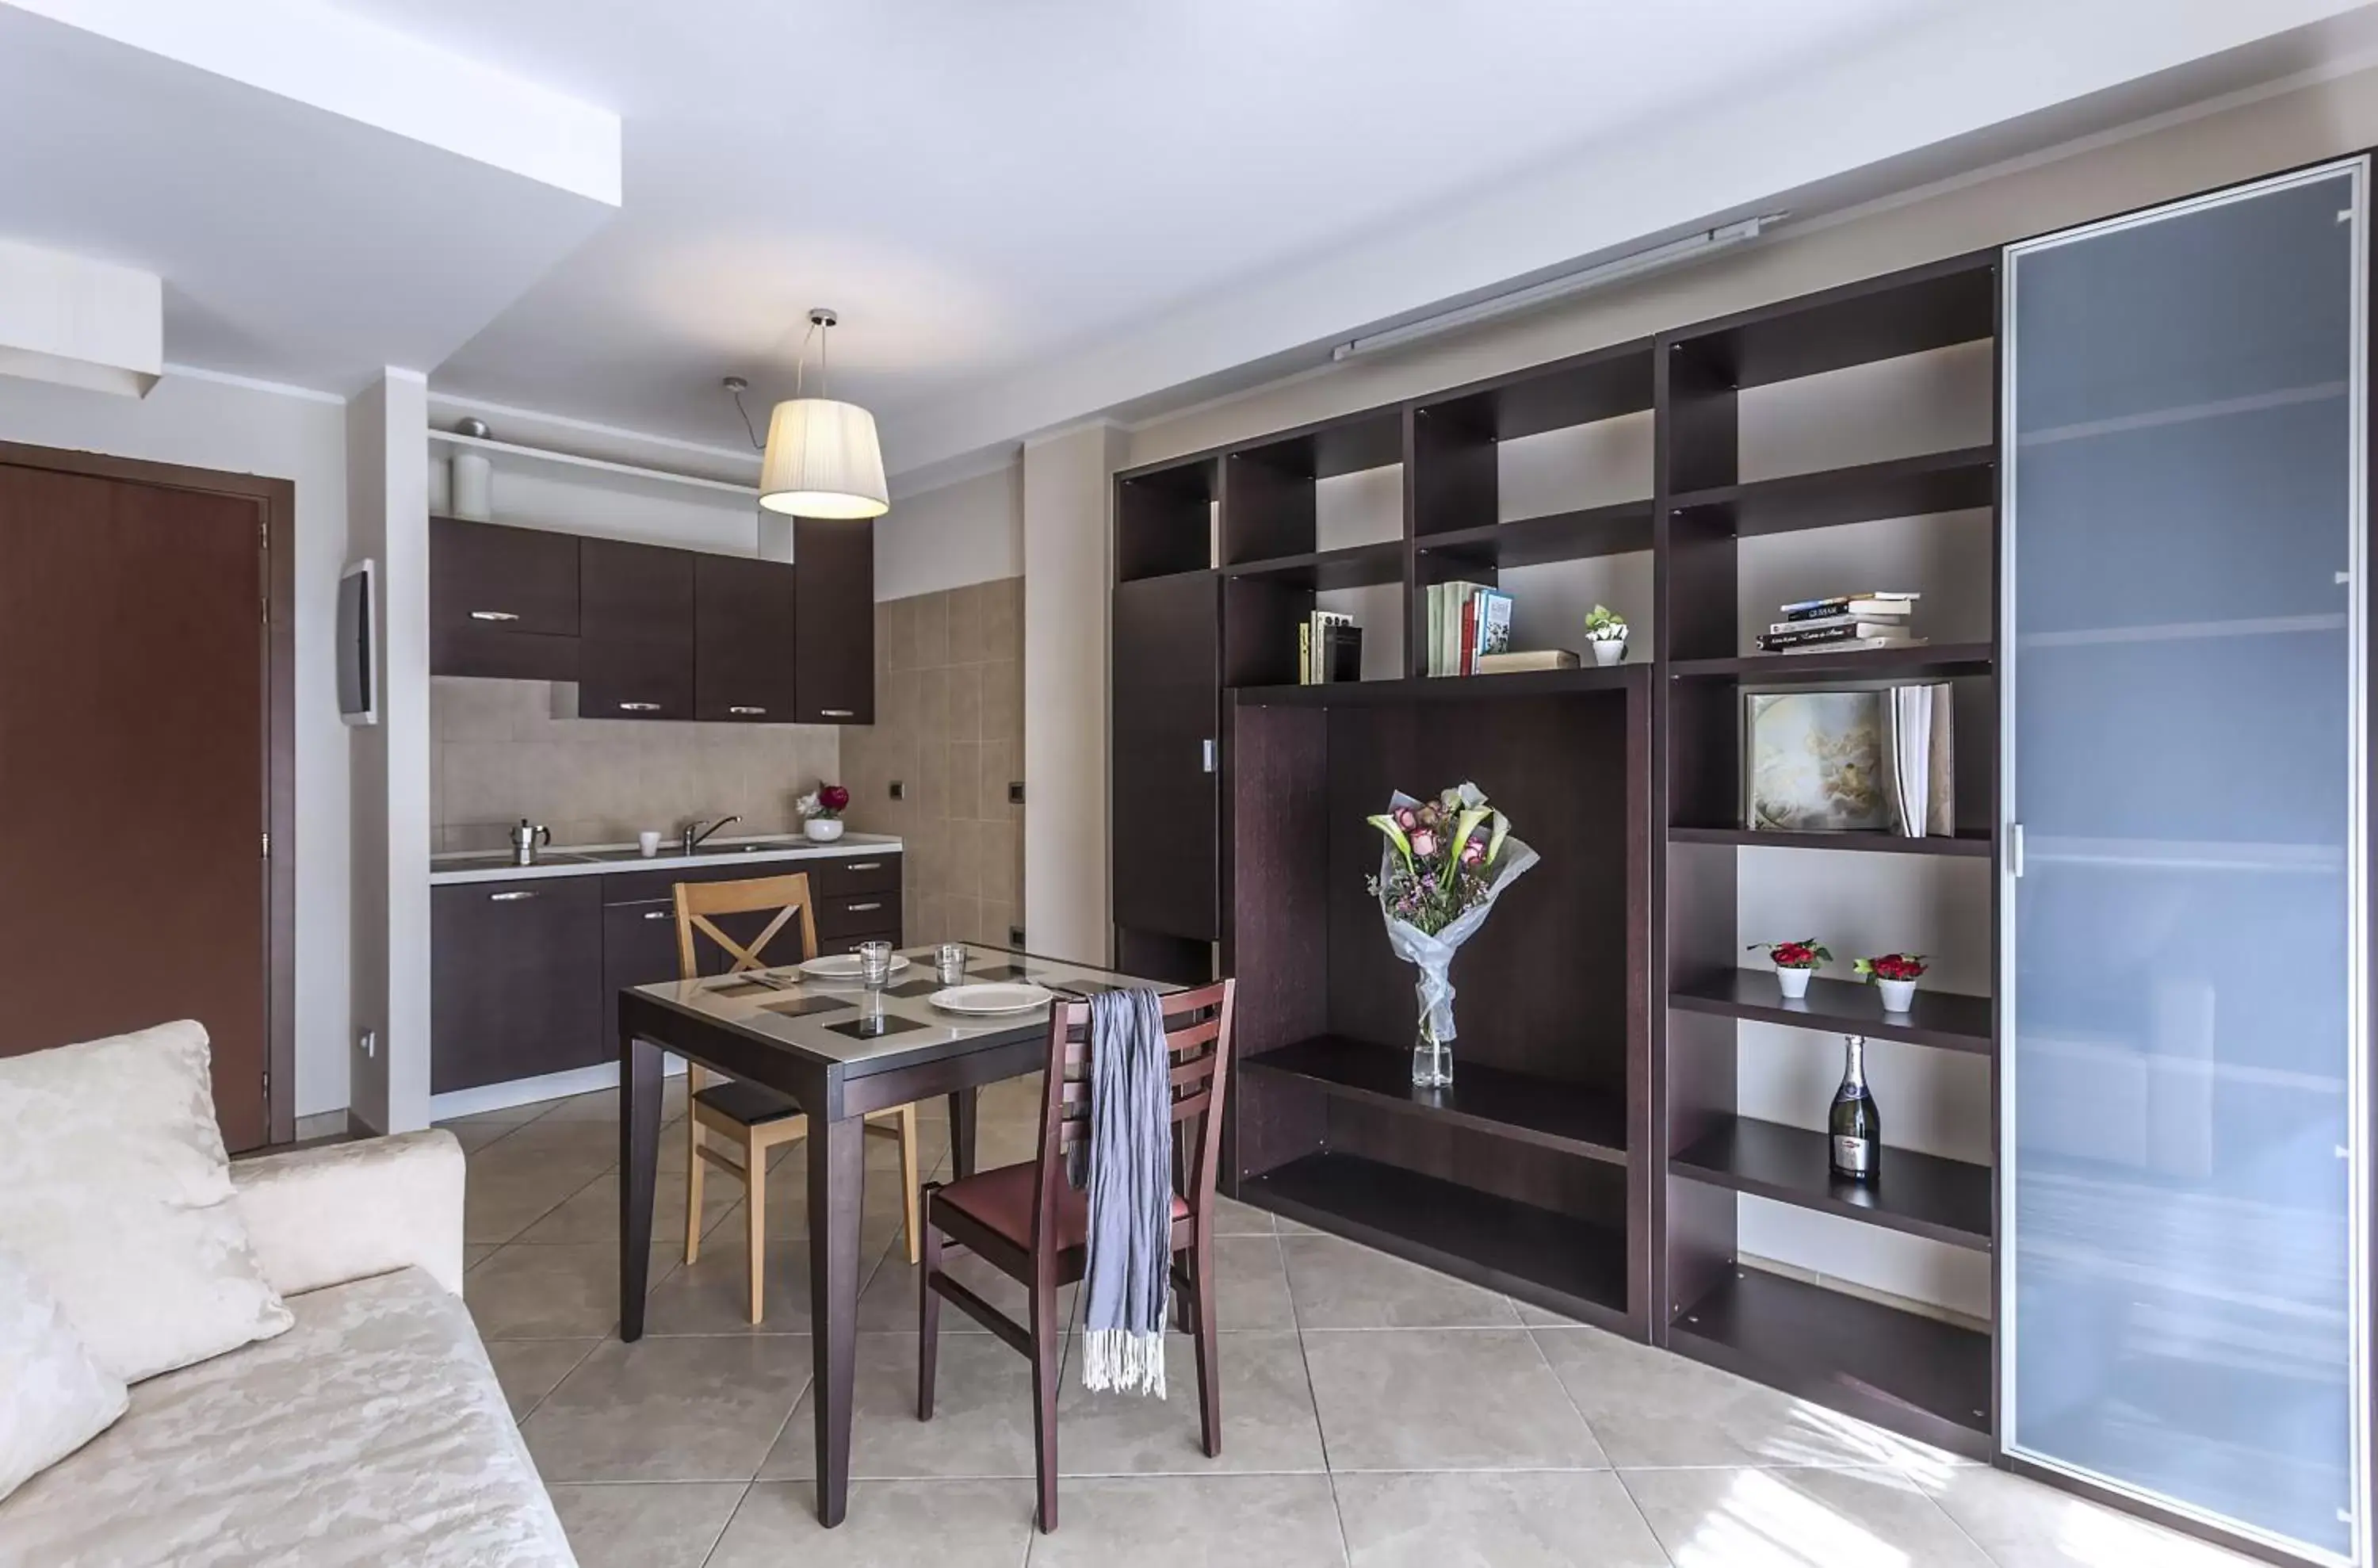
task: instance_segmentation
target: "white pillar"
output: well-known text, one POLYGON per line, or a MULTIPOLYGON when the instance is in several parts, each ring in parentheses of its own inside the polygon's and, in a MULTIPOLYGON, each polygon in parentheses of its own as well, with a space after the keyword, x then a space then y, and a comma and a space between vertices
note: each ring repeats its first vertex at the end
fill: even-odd
POLYGON ((1023 454, 1025 602, 1025 736, 1026 828, 1024 906, 1028 948, 1053 957, 1103 964, 1111 955, 1108 842, 1109 614, 1111 585, 1109 520, 1111 476, 1125 458, 1124 432, 1103 421, 1028 441, 1023 454))
POLYGON ((430 851, 427 468, 426 379, 420 372, 391 368, 348 404, 349 554, 378 561, 380 723, 353 731, 351 758, 353 929, 350 1110, 357 1119, 383 1132, 411 1130, 428 1125, 430 1042, 428 860, 430 851))

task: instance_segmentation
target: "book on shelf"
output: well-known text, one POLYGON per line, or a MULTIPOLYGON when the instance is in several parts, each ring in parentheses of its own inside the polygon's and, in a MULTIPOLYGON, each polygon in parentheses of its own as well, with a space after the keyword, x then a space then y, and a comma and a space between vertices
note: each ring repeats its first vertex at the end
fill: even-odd
POLYGON ((1474 673, 1483 675, 1579 668, 1581 662, 1579 654, 1564 648, 1483 654, 1478 657, 1474 673))
POLYGON ((1868 590, 1785 603, 1778 609, 1787 622, 1852 615, 1868 619, 1892 615, 1904 617, 1912 613, 1916 602, 1921 598, 1921 593, 1896 591, 1868 590))
POLYGON ((1467 610, 1473 597, 1495 592, 1488 585, 1459 581, 1433 585, 1427 589, 1425 628, 1427 642, 1426 670, 1430 676, 1450 676, 1463 673, 1465 662, 1464 631, 1467 610))
POLYGON ((1355 628, 1351 614, 1313 609, 1304 618, 1298 627, 1299 664, 1299 684, 1319 684, 1340 679, 1359 679, 1359 628, 1355 628), (1357 652, 1355 675, 1341 677, 1333 672, 1338 667, 1333 646, 1343 645, 1342 634, 1336 645, 1331 642, 1333 633, 1340 633, 1351 629, 1357 652))
POLYGON ((1362 679, 1362 657, 1363 629, 1345 617, 1341 617, 1320 629, 1319 680, 1321 683, 1356 682, 1362 679))
POLYGON ((1476 674, 1479 657, 1508 650, 1511 597, 1495 589, 1484 589, 1471 595, 1462 605, 1459 653, 1455 665, 1458 674, 1476 674))
POLYGON ((1845 638, 1761 649, 1780 657, 1856 650, 1912 647, 1925 645, 1928 640, 1922 637, 1900 635, 1845 638))
POLYGON ((1886 634, 1905 629, 1911 621, 1905 614, 1885 613, 1881 614, 1846 614, 1797 621, 1784 621, 1770 623, 1768 630, 1770 636, 1829 631, 1844 627, 1868 626, 1879 628, 1876 632, 1860 634, 1886 634))
POLYGON ((1828 626, 1809 629, 1771 630, 1756 640, 1761 651, 1780 651, 1797 646, 1830 645, 1872 638, 1905 638, 1912 635, 1905 621, 1845 621, 1828 626))
POLYGON ((1904 837, 1953 836, 1955 829, 1953 719, 1952 688, 1943 683, 1893 686, 1887 694, 1885 713, 1889 771, 1885 791, 1896 831, 1904 837))

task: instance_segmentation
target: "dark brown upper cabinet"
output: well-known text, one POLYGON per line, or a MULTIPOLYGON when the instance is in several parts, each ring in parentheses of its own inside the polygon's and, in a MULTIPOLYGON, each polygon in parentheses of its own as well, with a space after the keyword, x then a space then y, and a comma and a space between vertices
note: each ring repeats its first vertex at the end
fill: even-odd
POLYGON ((580 712, 582 718, 666 719, 694 718, 694 644, 695 557, 689 551, 587 537, 579 542, 580 712))
POLYGON ((699 719, 747 723, 785 723, 794 719, 796 698, 796 569, 783 562, 702 553, 694 557, 694 715, 699 719))
POLYGON ((809 723, 872 724, 874 698, 873 618, 873 533, 871 522, 860 520, 795 518, 794 523, 795 572, 797 586, 796 719, 809 723))
POLYGON ((573 681, 579 675, 580 540, 571 535, 435 517, 430 522, 431 612, 431 668, 434 674, 573 681))

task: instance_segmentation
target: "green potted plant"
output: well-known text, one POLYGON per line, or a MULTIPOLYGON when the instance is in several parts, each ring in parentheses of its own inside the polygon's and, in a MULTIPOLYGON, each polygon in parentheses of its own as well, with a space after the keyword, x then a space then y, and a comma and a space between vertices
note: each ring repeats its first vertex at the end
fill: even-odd
POLYGON ((1893 953, 1856 959, 1854 968, 1857 976, 1875 984, 1880 993, 1883 1007, 1886 1012, 1904 1013, 1911 1007, 1917 982, 1928 967, 1923 955, 1893 953))
POLYGON ((1596 665, 1605 667, 1617 665, 1624 661, 1629 629, 1626 621, 1606 606, 1596 603, 1586 618, 1583 628, 1596 665))
POLYGON ((1782 994, 1785 999, 1805 999, 1810 977, 1820 965, 1832 960, 1830 951, 1814 938, 1751 945, 1746 949, 1764 952, 1773 966, 1782 994))

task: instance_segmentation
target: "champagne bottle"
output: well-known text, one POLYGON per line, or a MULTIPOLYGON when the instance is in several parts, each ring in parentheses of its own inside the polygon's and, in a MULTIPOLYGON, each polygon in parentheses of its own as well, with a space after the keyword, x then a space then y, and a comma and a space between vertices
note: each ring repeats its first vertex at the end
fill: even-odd
POLYGON ((1881 1144, 1880 1121, 1874 1096, 1867 1084, 1864 1063, 1865 1040, 1862 1036, 1847 1035, 1845 1072, 1833 1101, 1829 1116, 1831 1167, 1835 1176, 1857 1181, 1871 1181, 1876 1178, 1881 1144))

